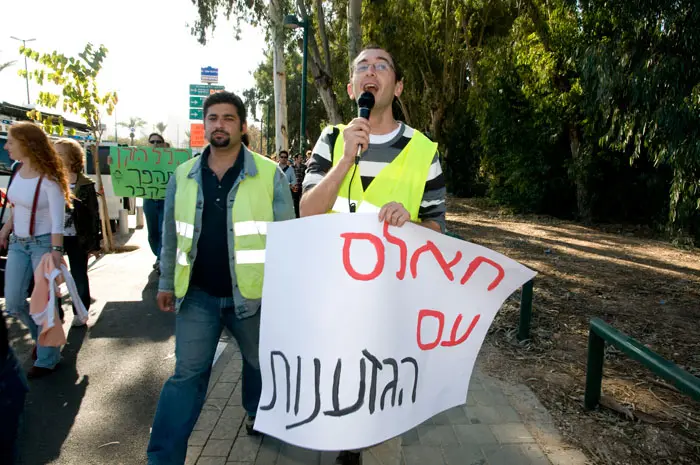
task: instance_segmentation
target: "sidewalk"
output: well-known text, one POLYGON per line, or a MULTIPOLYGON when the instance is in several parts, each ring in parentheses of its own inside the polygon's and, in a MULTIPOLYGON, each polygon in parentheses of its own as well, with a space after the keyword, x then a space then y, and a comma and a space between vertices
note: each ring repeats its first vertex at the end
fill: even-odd
MULTIPOLYGON (((589 463, 582 453, 565 445, 544 408, 527 387, 508 385, 483 373, 477 362, 466 404, 442 413, 421 425, 403 434, 401 438, 372 449, 363 456, 364 465, 582 465, 589 463)), ((230 340, 214 368, 205 406, 189 442, 187 465, 334 465, 336 453, 305 450, 284 443, 272 437, 248 437, 243 424, 245 413, 241 405, 240 379, 241 373, 241 356, 234 341, 230 340)))

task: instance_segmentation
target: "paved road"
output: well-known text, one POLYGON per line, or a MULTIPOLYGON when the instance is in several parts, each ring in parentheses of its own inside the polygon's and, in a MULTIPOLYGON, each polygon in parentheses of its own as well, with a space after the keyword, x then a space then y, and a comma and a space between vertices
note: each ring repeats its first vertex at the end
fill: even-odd
MULTIPOLYGON (((154 305, 157 281, 152 269, 153 257, 145 242, 145 232, 138 231, 132 241, 143 246, 138 251, 106 256, 93 265, 90 275, 93 296, 98 299, 91 309, 90 328, 70 328, 67 344, 62 351, 63 359, 57 372, 48 377, 30 382, 31 388, 25 409, 24 427, 21 436, 21 463, 28 465, 59 464, 131 464, 145 463, 145 452, 152 418, 162 384, 172 372, 174 365, 174 316, 159 311, 154 305)), ((26 339, 16 339, 21 330, 16 323, 11 326, 11 336, 15 336, 13 343, 27 368, 31 365, 28 359, 31 345, 26 339)), ((70 316, 65 327, 69 328, 70 316)))

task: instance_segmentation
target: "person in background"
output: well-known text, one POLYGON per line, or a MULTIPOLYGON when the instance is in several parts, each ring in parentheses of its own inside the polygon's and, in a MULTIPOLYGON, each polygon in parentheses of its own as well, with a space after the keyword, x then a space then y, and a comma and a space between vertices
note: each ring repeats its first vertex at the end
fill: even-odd
POLYGON ((308 166, 311 160, 312 156, 312 150, 307 150, 306 152, 306 156, 304 164, 307 166, 308 166))
POLYGON ((294 157, 294 171, 296 182, 292 187, 292 195, 294 202, 295 212, 298 219, 300 216, 299 205, 302 193, 302 185, 307 167, 302 161, 302 155, 297 153, 294 157))
MULTIPOLYGON (((162 234, 162 229, 164 210, 164 199, 147 199, 143 198, 143 208, 148 234, 148 241, 151 249, 156 258, 153 268, 157 273, 160 273, 160 257, 162 234)), ((163 148, 167 147, 166 143, 162 135, 158 133, 151 133, 148 138, 149 145, 153 148, 163 148)))
POLYGON ((4 314, 0 311, 0 420, 0 463, 10 465, 16 463, 18 453, 17 448, 18 431, 28 387, 25 375, 17 359, 9 345, 8 334, 4 314))
POLYGON ((30 331, 33 340, 38 343, 32 356, 36 359, 28 374, 28 378, 37 378, 52 373, 60 360, 60 347, 45 347, 38 344, 39 327, 30 315, 27 299, 29 284, 35 270, 45 254, 51 254, 55 266, 60 267, 64 251, 63 236, 66 205, 71 206, 71 194, 63 163, 42 128, 30 122, 22 122, 11 125, 5 147, 11 159, 21 162, 20 166, 15 172, 6 195, 12 207, 10 218, 0 230, 0 248, 8 248, 5 278, 6 313, 19 319, 30 331))
MULTIPOLYGON (((73 209, 67 209, 64 226, 64 246, 70 265, 70 271, 75 281, 79 296, 86 309, 89 310, 91 299, 88 275, 88 256, 101 250, 101 231, 97 195, 95 189, 95 183, 83 174, 85 159, 84 152, 77 141, 70 139, 59 139, 54 145, 63 162, 67 172, 68 180, 74 198, 73 209)), ((79 319, 73 305, 74 318, 71 326, 82 326, 86 324, 79 319)))
POLYGON ((290 189, 293 193, 295 187, 297 183, 294 169, 293 169, 289 163, 289 153, 285 150, 280 150, 278 157, 278 163, 279 167, 282 171, 288 183, 289 183, 290 189))

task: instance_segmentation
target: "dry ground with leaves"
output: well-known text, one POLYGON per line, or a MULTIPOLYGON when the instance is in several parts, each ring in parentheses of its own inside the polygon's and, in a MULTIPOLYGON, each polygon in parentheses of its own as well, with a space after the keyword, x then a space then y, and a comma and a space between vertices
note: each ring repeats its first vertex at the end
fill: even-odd
POLYGON ((700 253, 695 250, 677 248, 667 242, 654 239, 648 228, 611 225, 591 227, 543 216, 508 214, 482 200, 450 198, 448 202, 448 230, 460 234, 464 239, 493 249, 536 270, 533 305, 532 338, 523 345, 515 341, 519 312, 518 294, 508 300, 495 319, 489 334, 490 342, 500 348, 498 358, 490 357, 489 371, 496 376, 527 384, 550 411, 563 435, 573 444, 581 448, 595 464, 700 464, 700 404, 681 394, 643 366, 607 345, 603 384, 604 407, 590 413, 582 408, 587 351, 588 323, 592 317, 599 317, 695 375, 700 377, 700 253))

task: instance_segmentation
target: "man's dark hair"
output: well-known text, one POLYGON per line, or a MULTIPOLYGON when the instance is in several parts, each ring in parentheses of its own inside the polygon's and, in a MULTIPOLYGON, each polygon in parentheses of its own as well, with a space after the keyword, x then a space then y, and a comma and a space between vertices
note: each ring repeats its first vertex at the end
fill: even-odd
POLYGON ((155 132, 153 132, 148 136, 147 140, 150 141, 151 137, 155 136, 154 135, 159 137, 161 140, 165 141, 164 137, 159 133, 155 132))
POLYGON ((284 154, 286 155, 289 156, 289 152, 286 150, 281 150, 278 154, 278 156, 282 156, 280 155, 284 154))
POLYGON ((401 69, 395 59, 393 54, 386 48, 375 44, 369 44, 364 47, 353 59, 350 71, 350 77, 351 79, 354 72, 354 68, 355 62, 360 55, 365 51, 370 50, 382 50, 386 52, 390 57, 396 78, 397 82, 403 80, 403 73, 401 69))
POLYGON ((247 118, 245 106, 240 97, 231 92, 223 91, 208 95, 203 104, 203 118, 207 117, 208 110, 212 105, 221 104, 231 104, 236 107, 241 126, 245 123, 247 118))

